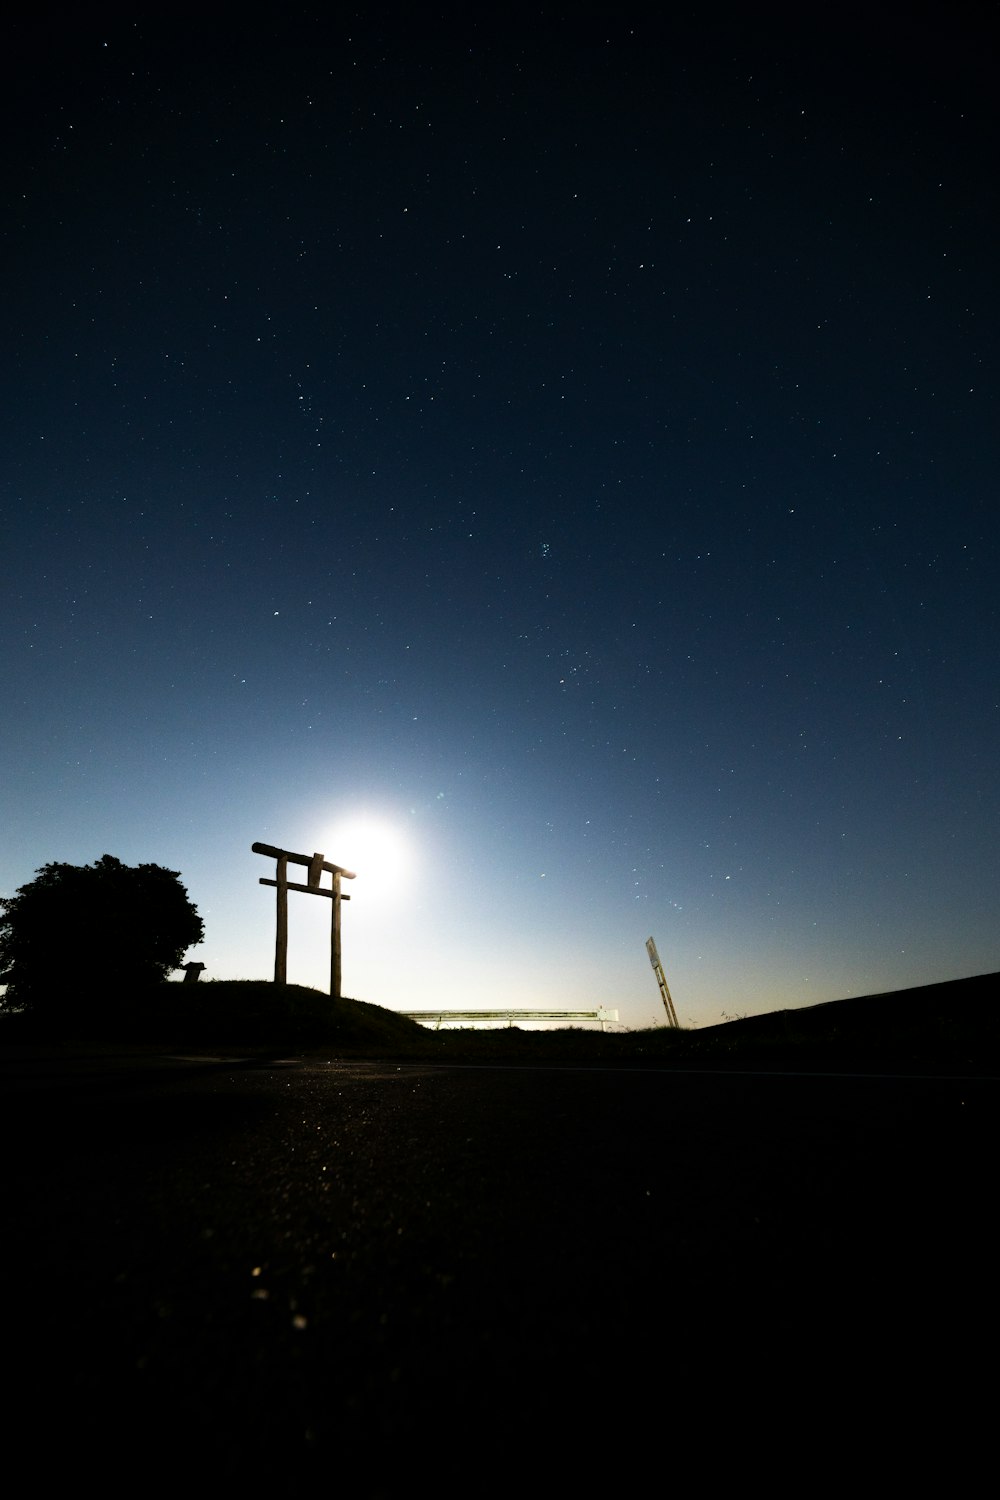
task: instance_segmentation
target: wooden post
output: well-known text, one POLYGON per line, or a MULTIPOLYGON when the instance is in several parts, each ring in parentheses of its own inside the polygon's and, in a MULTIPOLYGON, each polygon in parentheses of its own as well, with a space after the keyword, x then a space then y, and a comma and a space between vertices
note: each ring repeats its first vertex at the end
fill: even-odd
POLYGON ((286 984, 287 966, 287 856, 283 854, 277 859, 277 885, 276 936, 274 982, 281 985, 286 984))
POLYGON ((333 877, 333 896, 331 918, 331 998, 341 999, 341 878, 339 872, 334 872, 333 877))

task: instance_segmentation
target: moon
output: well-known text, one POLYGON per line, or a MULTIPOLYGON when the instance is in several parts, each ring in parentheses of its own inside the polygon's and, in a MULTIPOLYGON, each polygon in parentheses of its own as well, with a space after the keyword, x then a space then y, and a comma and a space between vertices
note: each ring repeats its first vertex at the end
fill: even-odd
POLYGON ((390 819, 374 814, 363 813, 347 817, 333 826, 326 840, 330 860, 354 872, 358 879, 344 887, 353 896, 387 898, 402 890, 414 864, 413 853, 407 833, 390 819))

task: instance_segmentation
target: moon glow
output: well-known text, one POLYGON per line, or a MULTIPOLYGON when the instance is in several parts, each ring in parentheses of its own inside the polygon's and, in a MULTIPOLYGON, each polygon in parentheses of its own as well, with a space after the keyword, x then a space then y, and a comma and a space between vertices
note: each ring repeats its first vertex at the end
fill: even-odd
POLYGON ((359 898, 388 898, 401 892, 414 861, 407 833, 390 821, 376 815, 362 814, 350 817, 334 826, 327 840, 330 860, 355 872, 357 879, 344 888, 359 898))

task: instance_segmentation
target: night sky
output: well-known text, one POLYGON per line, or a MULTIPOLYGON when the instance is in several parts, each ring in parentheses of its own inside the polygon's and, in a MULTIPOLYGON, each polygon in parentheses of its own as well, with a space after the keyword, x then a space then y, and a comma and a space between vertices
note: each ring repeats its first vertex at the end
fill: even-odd
MULTIPOLYGON (((0 893, 10 895, 48 861, 148 860, 178 870, 206 925, 205 978, 272 977, 274 863, 250 852, 255 839, 356 868, 344 921, 343 992, 388 1007, 613 1006, 631 1027, 666 1021, 643 943, 655 936, 682 1025, 949 979, 998 969, 997 130, 987 6, 604 8, 277 8, 254 24, 241 8, 41 9, 5 30, 2 330, 0 893)), ((289 979, 326 988, 329 903, 291 896, 289 979)), ((115 936, 96 933, 88 975, 115 936)))

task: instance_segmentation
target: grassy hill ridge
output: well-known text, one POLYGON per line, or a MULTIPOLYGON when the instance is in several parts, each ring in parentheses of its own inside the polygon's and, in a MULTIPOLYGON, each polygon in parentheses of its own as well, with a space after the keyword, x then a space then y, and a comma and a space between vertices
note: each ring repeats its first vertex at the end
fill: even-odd
POLYGON ((691 1031, 660 1028, 611 1034, 571 1027, 541 1032, 511 1028, 432 1031, 390 1009, 353 999, 332 1000, 320 991, 297 985, 278 987, 267 981, 211 981, 195 985, 169 984, 144 1000, 102 1005, 100 996, 88 996, 73 1020, 52 1031, 22 1016, 0 1016, 0 1046, 35 1042, 64 1048, 109 1045, 208 1047, 265 1053, 320 1050, 344 1057, 471 1063, 497 1061, 708 1067, 776 1067, 990 1071, 1000 1068, 1000 972, 913 988, 750 1016, 691 1031))

